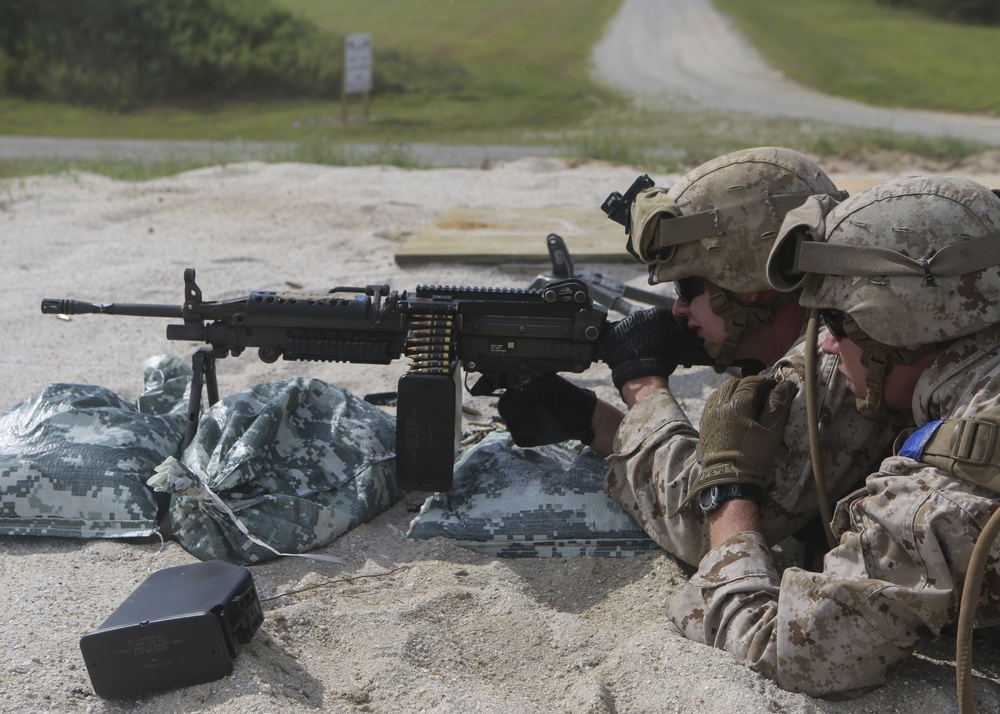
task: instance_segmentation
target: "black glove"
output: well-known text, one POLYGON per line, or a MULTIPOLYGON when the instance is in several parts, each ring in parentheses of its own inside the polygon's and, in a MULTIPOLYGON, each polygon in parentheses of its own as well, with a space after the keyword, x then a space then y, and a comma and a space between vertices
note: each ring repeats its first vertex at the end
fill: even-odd
POLYGON ((705 365, 714 363, 714 359, 708 355, 696 334, 676 318, 668 308, 657 307, 635 312, 620 321, 611 323, 603 330, 599 339, 600 358, 612 369, 612 379, 616 388, 620 390, 624 383, 637 377, 652 376, 669 377, 679 365, 705 365))
POLYGON ((508 388, 498 401, 498 410, 516 444, 522 448, 556 443, 573 439, 589 444, 594 438, 591 421, 596 405, 596 394, 591 390, 581 388, 556 374, 542 374, 533 377, 522 385, 508 388))

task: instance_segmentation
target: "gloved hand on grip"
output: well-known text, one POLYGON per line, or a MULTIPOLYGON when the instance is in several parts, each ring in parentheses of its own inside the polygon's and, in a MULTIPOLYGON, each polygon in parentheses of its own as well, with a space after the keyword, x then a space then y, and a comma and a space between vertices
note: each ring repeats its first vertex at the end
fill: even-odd
POLYGON ((555 374, 539 374, 519 386, 508 388, 498 400, 498 410, 516 444, 522 447, 530 447, 556 443, 574 439, 590 445, 594 438, 591 422, 596 406, 596 395, 594 391, 580 387, 555 374))
POLYGON ((710 486, 734 483, 751 484, 766 492, 766 476, 781 442, 785 425, 798 387, 794 382, 776 380, 762 375, 753 375, 748 377, 729 379, 706 399, 700 422, 700 445, 703 469, 691 486, 691 498, 710 486))
POLYGON ((638 377, 649 376, 669 377, 679 365, 713 364, 714 360, 707 354, 696 334, 674 316, 669 308, 656 307, 635 312, 620 321, 611 323, 603 330, 599 339, 600 358, 611 368, 613 384, 620 391, 625 382, 638 377))

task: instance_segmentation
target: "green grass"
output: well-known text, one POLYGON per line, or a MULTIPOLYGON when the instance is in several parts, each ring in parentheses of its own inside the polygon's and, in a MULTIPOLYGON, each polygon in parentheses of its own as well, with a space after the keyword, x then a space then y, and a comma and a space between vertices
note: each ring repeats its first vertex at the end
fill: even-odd
POLYGON ((375 47, 392 47, 420 55, 458 62, 473 70, 480 86, 494 92, 531 95, 542 88, 557 98, 592 91, 586 70, 590 49, 599 39, 606 23, 620 7, 620 0, 485 0, 450 2, 443 0, 369 0, 353 3, 332 3, 327 0, 276 0, 283 8, 312 19, 321 29, 337 33, 370 32, 375 47))
POLYGON ((0 99, 0 132, 19 134, 38 133, 65 136, 104 136, 265 140, 295 140, 334 135, 343 140, 488 142, 526 143, 532 141, 532 131, 578 124, 595 107, 615 101, 611 92, 594 84, 588 76, 588 54, 621 0, 482 0, 453 3, 440 0, 367 0, 356 3, 332 3, 316 0, 275 0, 280 5, 314 19, 320 27, 338 35, 362 30, 371 32, 376 46, 414 52, 421 57, 457 61, 474 76, 470 86, 459 93, 370 98, 369 122, 362 121, 362 98, 351 96, 345 125, 340 101, 313 101, 203 106, 157 106, 125 114, 110 114, 96 110, 0 99))
POLYGON ((766 59, 786 75, 823 92, 877 105, 999 115, 1000 105, 1000 28, 945 23, 918 12, 887 7, 865 0, 712 0, 759 49, 766 59))
MULTIPOLYGON (((343 122, 341 103, 312 101, 157 106, 122 114, 0 97, 0 133, 32 135, 273 141, 292 143, 292 150, 266 151, 252 158, 350 165, 372 161, 418 167, 402 146, 408 142, 540 144, 557 146, 566 157, 613 161, 662 172, 687 168, 730 149, 777 143, 819 156, 887 149, 956 160, 984 148, 971 143, 789 120, 764 119, 721 112, 635 109, 626 99, 596 85, 588 77, 590 52, 621 0, 483 0, 459 2, 440 0, 369 0, 353 3, 332 3, 327 0, 275 0, 285 8, 308 17, 333 34, 371 32, 375 45, 460 64, 473 78, 463 90, 451 93, 370 98, 370 119, 363 122, 361 97, 351 97, 348 122, 343 122), (383 146, 375 157, 359 155, 350 145, 361 140, 383 146)), ((1000 29, 954 25, 858 0, 713 0, 775 65, 794 78, 828 92, 876 104, 999 113, 1000 29)), ((209 155, 200 162, 177 156, 162 162, 0 162, 0 177, 70 169, 94 171, 122 178, 139 179, 236 159, 209 155)))

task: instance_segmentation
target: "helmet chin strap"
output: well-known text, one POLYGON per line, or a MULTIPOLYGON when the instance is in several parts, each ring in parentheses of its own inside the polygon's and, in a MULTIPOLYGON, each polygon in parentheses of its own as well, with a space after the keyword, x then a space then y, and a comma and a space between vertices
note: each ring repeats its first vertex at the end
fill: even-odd
POLYGON ((707 280, 703 280, 709 293, 710 305, 712 312, 725 320, 725 337, 721 346, 706 346, 706 350, 716 361, 713 367, 716 372, 720 373, 726 370, 736 358, 736 351, 746 332, 752 328, 761 327, 771 324, 776 314, 784 305, 797 298, 797 293, 782 293, 763 305, 743 305, 730 298, 723 288, 707 280))
MULTIPOLYGON (((811 463, 819 507, 828 543, 831 548, 837 544, 837 539, 832 530, 832 509, 826 485, 819 430, 818 377, 818 354, 819 311, 814 307, 807 311, 805 362, 805 380, 807 420, 811 463)), ((872 339, 862 332, 855 321, 848 315, 843 323, 846 335, 862 349, 861 363, 867 367, 866 384, 866 397, 856 399, 857 410, 864 414, 875 414, 884 408, 882 397, 885 376, 894 364, 912 364, 924 355, 941 349, 942 345, 955 341, 922 346, 916 350, 887 346, 872 339)))
POLYGON ((871 338, 860 329, 855 321, 848 315, 844 322, 846 336, 853 341, 862 349, 861 362, 866 368, 866 397, 856 399, 856 407, 860 413, 871 416, 888 414, 883 401, 884 380, 894 365, 911 365, 925 355, 938 351, 955 340, 925 344, 914 350, 886 345, 871 338))

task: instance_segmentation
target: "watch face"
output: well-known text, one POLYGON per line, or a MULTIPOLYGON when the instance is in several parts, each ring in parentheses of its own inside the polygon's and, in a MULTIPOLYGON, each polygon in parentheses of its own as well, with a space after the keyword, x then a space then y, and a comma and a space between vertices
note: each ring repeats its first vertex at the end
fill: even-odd
POLYGON ((717 486, 711 486, 701 491, 700 496, 700 504, 704 513, 708 513, 718 508, 720 504, 718 498, 719 494, 719 490, 717 486))
POLYGON ((760 496, 760 491, 756 486, 736 483, 738 484, 726 484, 722 486, 712 486, 700 491, 700 504, 703 512, 707 514, 717 509, 725 502, 736 499, 747 499, 759 504, 760 496))

